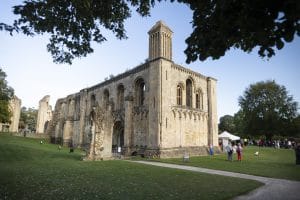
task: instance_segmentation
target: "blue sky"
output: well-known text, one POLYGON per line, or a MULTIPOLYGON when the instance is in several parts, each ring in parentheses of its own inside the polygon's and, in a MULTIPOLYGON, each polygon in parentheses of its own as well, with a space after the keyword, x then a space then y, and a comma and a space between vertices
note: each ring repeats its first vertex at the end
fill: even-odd
MULTIPOLYGON (((111 74, 116 75, 136 66, 144 62, 148 55, 148 30, 159 20, 163 20, 173 31, 173 59, 175 63, 182 65, 204 75, 213 77, 218 80, 217 95, 219 117, 228 114, 232 115, 239 110, 238 99, 249 85, 259 81, 274 80, 280 85, 284 85, 296 101, 300 102, 300 37, 296 38, 293 42, 285 45, 284 49, 276 52, 276 56, 269 60, 261 59, 255 50, 249 54, 233 49, 227 52, 225 56, 218 60, 208 60, 204 62, 197 61, 191 64, 186 64, 184 51, 186 47, 185 40, 193 30, 190 22, 192 18, 192 12, 184 4, 162 2, 156 5, 151 12, 151 17, 142 18, 134 12, 132 17, 127 20, 125 26, 129 39, 120 41, 108 32, 104 31, 108 41, 101 44, 93 44, 94 53, 83 58, 74 60, 72 65, 62 65, 54 64, 50 55, 45 48, 48 41, 47 35, 33 37, 29 37, 19 34, 12 36, 5 32, 0 32, 0 67, 6 72, 9 85, 13 87, 17 96, 22 99, 22 106, 38 108, 38 101, 46 95, 50 95, 53 108, 57 99, 77 92, 81 89, 92 86, 102 81, 111 74)), ((12 13, 11 7, 21 1, 13 1, 3 0, 0 5, 0 22, 11 23, 15 17, 12 13)))

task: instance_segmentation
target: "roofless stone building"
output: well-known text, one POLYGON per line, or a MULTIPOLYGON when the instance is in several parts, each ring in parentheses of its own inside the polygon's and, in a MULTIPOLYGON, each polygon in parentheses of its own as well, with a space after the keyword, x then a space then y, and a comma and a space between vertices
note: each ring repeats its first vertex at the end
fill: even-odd
POLYGON ((186 153, 193 155, 206 154, 206 147, 210 144, 218 147, 218 136, 216 94, 216 79, 205 76, 176 64, 172 60, 172 30, 160 20, 149 30, 149 55, 147 62, 117 76, 89 88, 83 89, 79 92, 57 100, 52 120, 47 130, 53 141, 58 143, 62 142, 66 145, 72 145, 85 148, 90 159, 108 159, 112 157, 117 148, 124 155, 130 155, 136 152, 142 152, 146 155, 156 155, 162 157, 178 157, 186 153))

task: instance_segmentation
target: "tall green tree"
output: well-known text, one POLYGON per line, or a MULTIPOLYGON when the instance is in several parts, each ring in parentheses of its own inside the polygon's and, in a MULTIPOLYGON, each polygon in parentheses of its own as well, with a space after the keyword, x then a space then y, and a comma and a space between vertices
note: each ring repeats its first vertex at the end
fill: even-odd
MULTIPOLYGON (((224 55, 231 47, 240 49, 246 52, 250 52, 256 47, 258 47, 258 54, 262 57, 271 57, 275 54, 274 50, 283 48, 285 43, 293 41, 295 35, 300 36, 300 0, 244 0, 240 1, 234 0, 219 1, 213 0, 177 0, 177 2, 182 3, 190 7, 193 12, 193 17, 192 22, 193 31, 190 36, 186 39, 187 47, 185 51, 187 63, 193 62, 199 59, 202 61, 208 58, 217 59, 224 55)), ((127 39, 124 23, 131 15, 134 8, 142 17, 150 15, 150 10, 155 4, 162 0, 101 0, 97 1, 89 0, 73 0, 65 1, 43 0, 27 0, 21 5, 14 6, 13 11, 19 18, 11 25, 0 23, 0 30, 8 30, 11 34, 15 31, 24 33, 31 36, 46 33, 50 35, 50 41, 47 48, 56 63, 67 63, 71 64, 73 59, 77 57, 81 57, 93 52, 91 42, 101 43, 107 39, 103 34, 103 29, 110 30, 119 39, 127 39)), ((170 0, 170 2, 175 2, 175 0, 170 0)))
POLYGON ((297 115, 297 108, 298 104, 294 101, 292 96, 287 94, 288 93, 285 87, 277 84, 275 81, 264 81, 253 84, 251 84, 250 87, 245 90, 244 95, 239 98, 239 104, 244 115, 244 130, 246 134, 253 135, 265 135, 267 139, 271 139, 275 135, 290 135, 289 128, 292 124, 297 115))
POLYGON ((227 131, 231 133, 235 133, 236 130, 234 122, 234 117, 230 115, 225 115, 221 117, 220 116, 219 130, 220 132, 227 131))
POLYGON ((9 106, 9 102, 13 96, 14 94, 14 93, 13 89, 9 86, 8 86, 6 78, 6 74, 0 67, 0 122, 3 123, 8 123, 10 122, 11 112, 9 106))

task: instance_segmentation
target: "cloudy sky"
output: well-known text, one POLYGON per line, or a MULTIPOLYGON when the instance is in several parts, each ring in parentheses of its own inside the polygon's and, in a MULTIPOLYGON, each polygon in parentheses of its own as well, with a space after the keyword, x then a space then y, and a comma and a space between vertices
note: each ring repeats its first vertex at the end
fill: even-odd
MULTIPOLYGON (((163 20, 173 31, 173 59, 175 63, 182 65, 204 75, 213 77, 218 80, 218 117, 228 114, 232 115, 238 111, 238 99, 249 85, 259 81, 274 80, 280 85, 284 85, 296 101, 300 102, 300 37, 296 38, 292 43, 286 44, 283 50, 276 52, 276 56, 269 60, 259 58, 257 50, 249 54, 233 49, 227 52, 225 56, 218 60, 208 60, 204 62, 197 61, 191 64, 186 64, 184 51, 186 47, 185 40, 193 30, 190 22, 192 18, 192 14, 188 7, 183 4, 162 2, 152 9, 150 17, 142 18, 133 12, 133 16, 127 20, 125 26, 129 39, 120 41, 115 38, 108 32, 104 30, 107 41, 101 44, 93 44, 94 53, 83 58, 74 60, 73 65, 62 65, 54 64, 50 54, 46 49, 48 39, 47 35, 32 37, 28 37, 21 34, 12 36, 5 32, 0 32, 0 67, 6 72, 9 85, 13 87, 17 96, 22 99, 22 106, 38 108, 38 101, 46 95, 50 95, 53 108, 57 99, 77 92, 81 89, 92 86, 102 81, 111 74, 117 75, 144 62, 148 55, 148 30, 159 20, 163 20)), ((12 23, 15 17, 12 13, 12 6, 20 1, 2 0, 0 6, 0 22, 12 23)))

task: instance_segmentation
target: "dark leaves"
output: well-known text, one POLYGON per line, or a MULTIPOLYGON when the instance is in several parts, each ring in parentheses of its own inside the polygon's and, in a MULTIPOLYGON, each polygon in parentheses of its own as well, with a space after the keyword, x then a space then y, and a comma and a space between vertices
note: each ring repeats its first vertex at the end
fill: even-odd
MULTIPOLYGON (((300 36, 300 1, 296 0, 264 0, 266 1, 256 0, 239 1, 233 0, 220 1, 212 0, 177 0, 177 2, 187 4, 193 12, 193 18, 192 22, 193 30, 191 34, 186 40, 187 47, 185 51, 187 63, 193 62, 198 59, 202 61, 206 60, 207 58, 218 59, 223 56, 231 47, 238 48, 248 53, 258 46, 258 54, 262 57, 271 57, 275 55, 275 49, 282 49, 285 42, 291 42, 295 35, 300 36)), ((13 26, 0 23, 0 31, 5 30, 11 33, 16 32, 21 32, 30 36, 47 33, 51 36, 50 42, 47 46, 48 51, 52 54, 55 63, 72 63, 73 58, 85 56, 94 51, 91 47, 91 42, 95 42, 100 43, 106 40, 101 30, 104 28, 110 30, 119 39, 127 39, 124 24, 125 20, 131 16, 130 4, 141 16, 149 16, 151 7, 155 6, 156 0, 103 0, 99 1, 89 0, 76 0, 66 1, 44 0, 28 0, 14 7, 14 14, 21 16, 15 21, 13 26)), ((171 3, 176 0, 170 0, 171 3)))
POLYGON ((224 55, 226 51, 232 47, 239 48, 246 52, 250 52, 256 47, 260 47, 258 52, 261 57, 271 57, 275 55, 275 49, 282 49, 284 45, 283 41, 290 42, 294 39, 295 32, 299 37, 300 15, 300 2, 296 0, 282 1, 278 0, 272 1, 262 1, 258 0, 244 1, 237 1, 233 0, 223 1, 210 1, 206 0, 200 1, 184 0, 180 2, 188 3, 193 11, 193 22, 194 32, 186 39, 187 46, 185 53, 187 56, 187 64, 198 59, 202 61, 208 58, 217 59, 224 55))

